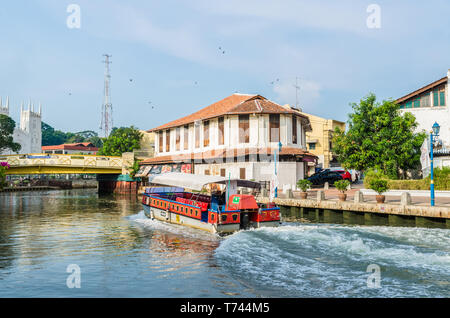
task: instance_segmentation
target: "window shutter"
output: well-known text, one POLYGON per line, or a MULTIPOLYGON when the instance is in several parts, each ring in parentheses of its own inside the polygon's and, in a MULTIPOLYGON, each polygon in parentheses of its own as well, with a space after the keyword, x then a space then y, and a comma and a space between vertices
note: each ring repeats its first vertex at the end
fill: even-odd
POLYGON ((440 97, 440 106, 445 106, 445 91, 442 91, 439 93, 440 97))
POLYGON ((433 91, 433 106, 437 106, 439 105, 438 100, 438 91, 433 91))

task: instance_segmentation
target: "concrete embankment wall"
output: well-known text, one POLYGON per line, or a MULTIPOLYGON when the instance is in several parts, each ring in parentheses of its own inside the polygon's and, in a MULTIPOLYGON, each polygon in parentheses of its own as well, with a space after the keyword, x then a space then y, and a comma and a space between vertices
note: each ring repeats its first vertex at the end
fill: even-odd
POLYGON ((86 188, 97 188, 98 186, 98 182, 99 181, 90 179, 88 180, 72 180, 72 187, 73 189, 86 188))
POLYGON ((98 185, 98 189, 99 193, 103 193, 104 194, 108 193, 125 194, 132 194, 136 195, 138 192, 140 182, 134 181, 99 181, 98 185))
MULTIPOLYGON (((431 227, 450 228, 450 208, 446 207, 439 207, 408 205, 388 204, 356 203, 348 201, 343 202, 332 200, 308 200, 275 198, 274 201, 280 208, 282 216, 286 221, 308 220, 313 222, 334 223, 342 223, 366 225, 383 225, 406 226, 431 227)), ((270 199, 261 197, 257 200, 262 203, 267 203, 270 199)))

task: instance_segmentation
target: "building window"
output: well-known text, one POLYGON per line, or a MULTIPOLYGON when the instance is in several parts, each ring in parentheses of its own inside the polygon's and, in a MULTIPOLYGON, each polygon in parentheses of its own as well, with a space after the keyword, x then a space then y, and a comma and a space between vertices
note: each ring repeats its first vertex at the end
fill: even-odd
POLYGON ((198 148, 200 147, 200 125, 198 124, 193 125, 195 126, 195 147, 198 148))
POLYGON ((246 169, 244 168, 240 168, 240 179, 246 179, 246 169))
POLYGON ((430 94, 428 93, 426 93, 420 96, 420 107, 430 107, 430 94))
POLYGON ((445 106, 445 86, 442 86, 433 91, 433 106, 445 106))
POLYGON ((203 126, 203 131, 204 137, 203 135, 204 143, 203 147, 208 147, 209 145, 210 140, 209 127, 209 121, 204 121, 203 126))
POLYGON ((295 115, 293 115, 292 118, 292 131, 293 135, 292 140, 293 144, 297 144, 297 119, 295 115))
POLYGON ((269 115, 269 141, 272 142, 279 142, 280 140, 280 115, 278 114, 273 114, 269 115))
POLYGON ((219 134, 218 139, 218 144, 220 145, 224 145, 224 117, 220 117, 218 120, 218 130, 219 134))
POLYGON ((310 151, 311 150, 315 150, 316 148, 316 144, 314 143, 310 143, 308 144, 309 146, 310 151))
POLYGON ((239 143, 249 143, 249 115, 239 115, 239 143))
POLYGON ((413 107, 415 108, 419 108, 420 106, 420 98, 415 98, 413 102, 413 107))
POLYGON ((225 177, 226 175, 226 169, 220 169, 220 176, 225 177))
POLYGON ((189 127, 190 126, 186 125, 184 127, 184 150, 187 150, 188 149, 189 139, 189 127))
POLYGON ((205 170, 205 175, 210 175, 210 170, 206 169, 208 170, 205 170))
POLYGON ((166 133, 166 152, 170 152, 170 130, 167 130, 166 133))
POLYGON ((439 92, 440 98, 440 106, 444 106, 446 105, 445 100, 445 91, 441 91, 439 92))
POLYGON ((176 151, 179 151, 180 149, 180 144, 181 134, 181 130, 180 132, 181 128, 179 127, 177 127, 176 130, 176 151))
POLYGON ((159 135, 159 152, 163 152, 163 133, 162 131, 158 133, 159 135))

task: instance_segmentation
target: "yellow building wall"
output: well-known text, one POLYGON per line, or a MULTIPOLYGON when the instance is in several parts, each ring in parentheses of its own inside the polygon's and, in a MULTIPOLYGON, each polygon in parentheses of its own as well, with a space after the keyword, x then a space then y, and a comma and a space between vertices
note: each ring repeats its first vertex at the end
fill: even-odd
POLYGON ((134 155, 139 159, 143 159, 153 157, 154 157, 155 150, 154 152, 155 142, 155 134, 153 133, 149 133, 143 130, 140 131, 143 135, 140 145, 141 146, 139 150, 134 150, 134 155))
POLYGON ((307 116, 310 120, 312 131, 306 133, 306 137, 307 147, 308 151, 318 156, 319 158, 319 165, 321 162, 323 168, 330 168, 330 162, 333 158, 333 155, 331 151, 332 143, 332 137, 334 129, 338 126, 341 130, 345 130, 345 123, 343 122, 331 119, 327 119, 306 113, 301 113, 307 116), (311 141, 315 141, 315 149, 311 149, 311 141))

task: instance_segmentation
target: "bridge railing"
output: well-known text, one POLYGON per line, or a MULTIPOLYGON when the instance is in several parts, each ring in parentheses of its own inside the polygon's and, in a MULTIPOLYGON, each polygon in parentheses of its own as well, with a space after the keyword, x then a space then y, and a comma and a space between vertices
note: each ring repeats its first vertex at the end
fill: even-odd
POLYGON ((81 167, 90 167, 110 169, 113 168, 122 169, 123 162, 122 157, 117 157, 101 156, 89 155, 67 154, 19 154, 17 155, 0 155, 0 161, 7 162, 12 167, 38 166, 81 167))

